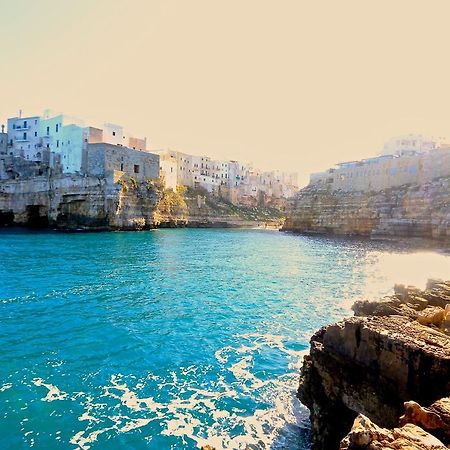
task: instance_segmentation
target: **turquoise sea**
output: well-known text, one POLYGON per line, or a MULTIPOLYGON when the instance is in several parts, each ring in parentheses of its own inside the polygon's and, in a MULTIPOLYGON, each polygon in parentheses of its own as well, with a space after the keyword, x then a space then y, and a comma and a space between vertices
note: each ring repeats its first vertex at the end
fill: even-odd
POLYGON ((143 232, 81 233, 33 232, 13 229, 0 232, 0 449, 195 449, 207 443, 219 449, 308 449, 308 414, 295 398, 299 368, 311 334, 319 327, 348 315, 353 299, 375 297, 389 293, 395 281, 423 285, 427 276, 441 276, 450 269, 450 256, 432 251, 419 252, 405 245, 295 235, 273 231, 241 230, 174 229, 143 232))

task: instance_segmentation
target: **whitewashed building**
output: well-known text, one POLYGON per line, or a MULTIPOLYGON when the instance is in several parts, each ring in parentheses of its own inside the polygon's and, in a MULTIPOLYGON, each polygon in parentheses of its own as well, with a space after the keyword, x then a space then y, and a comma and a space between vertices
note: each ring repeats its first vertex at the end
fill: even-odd
POLYGON ((136 138, 125 132, 120 125, 105 124, 103 128, 88 127, 79 119, 63 114, 52 114, 47 110, 42 116, 22 117, 15 117, 8 119, 8 153, 13 156, 22 157, 27 160, 41 162, 45 152, 49 157, 50 168, 60 163, 63 173, 71 173, 84 172, 86 161, 86 149, 88 143, 105 143, 132 148, 137 150, 146 151, 146 139, 136 138))
POLYGON ((42 143, 39 135, 40 117, 38 116, 24 117, 17 117, 9 118, 7 122, 8 136, 9 145, 8 153, 13 156, 20 156, 28 160, 35 161, 40 161, 42 143))
POLYGON ((177 179, 178 163, 176 155, 163 150, 155 151, 155 153, 159 155, 160 159, 160 178, 164 181, 164 185, 166 189, 170 189, 176 191, 178 183, 177 179))
POLYGON ((280 171, 262 172, 248 165, 243 164, 235 160, 216 160, 204 155, 190 155, 185 153, 169 150, 162 150, 157 152, 160 156, 162 177, 166 180, 166 188, 172 188, 177 185, 204 189, 210 193, 227 197, 234 202, 239 202, 239 198, 246 197, 257 198, 262 193, 268 196, 289 198, 298 190, 297 174, 278 172, 280 171))

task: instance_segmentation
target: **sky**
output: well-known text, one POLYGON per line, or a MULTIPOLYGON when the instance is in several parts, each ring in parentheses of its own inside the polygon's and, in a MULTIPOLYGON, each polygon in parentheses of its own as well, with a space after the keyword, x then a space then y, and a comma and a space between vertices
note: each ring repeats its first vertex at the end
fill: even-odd
POLYGON ((338 0, 94 0, 0 0, 0 123, 22 110, 24 115, 39 114, 48 108, 82 118, 89 124, 119 123, 137 136, 147 136, 150 149, 169 148, 191 153, 250 162, 259 168, 298 171, 303 185, 311 172, 323 170, 339 162, 373 156, 380 151, 385 141, 394 136, 410 133, 450 137, 450 77, 448 20, 450 9, 449 0, 338 0))

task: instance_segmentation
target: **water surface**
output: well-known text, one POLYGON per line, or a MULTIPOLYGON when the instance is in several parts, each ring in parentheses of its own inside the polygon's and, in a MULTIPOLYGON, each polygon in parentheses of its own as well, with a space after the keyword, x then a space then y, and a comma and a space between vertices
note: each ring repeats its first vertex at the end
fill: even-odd
POLYGON ((427 275, 444 276, 450 267, 448 256, 429 251, 425 253, 387 243, 299 236, 272 231, 180 229, 132 232, 74 234, 12 230, 0 232, 0 449, 75 449, 195 449, 207 442, 219 448, 308 449, 307 413, 295 399, 299 365, 312 333, 319 327, 347 316, 353 299, 387 294, 395 281, 424 283, 427 275))

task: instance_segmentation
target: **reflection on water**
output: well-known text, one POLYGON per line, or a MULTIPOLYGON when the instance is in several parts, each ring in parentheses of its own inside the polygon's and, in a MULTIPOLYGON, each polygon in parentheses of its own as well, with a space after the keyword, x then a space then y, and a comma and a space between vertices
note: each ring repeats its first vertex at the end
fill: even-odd
POLYGON ((377 297, 390 293, 395 282, 424 286, 428 277, 449 278, 450 256, 432 251, 416 251, 408 246, 389 243, 299 236, 269 231, 245 230, 190 230, 186 229, 133 233, 101 233, 85 234, 33 233, 13 230, 0 233, 1 309, 0 328, 0 448, 93 448, 174 449, 197 448, 207 442, 219 449, 255 448, 262 449, 308 448, 307 412, 295 399, 299 368, 311 334, 319 327, 347 316, 355 298, 377 297))
POLYGON ((367 296, 377 296, 384 286, 393 286, 397 284, 413 285, 425 290, 427 280, 430 278, 450 279, 450 260, 448 254, 428 251, 418 251, 411 253, 396 253, 376 252, 372 255, 374 259, 374 263, 368 270, 364 291, 367 296))

